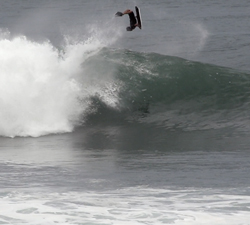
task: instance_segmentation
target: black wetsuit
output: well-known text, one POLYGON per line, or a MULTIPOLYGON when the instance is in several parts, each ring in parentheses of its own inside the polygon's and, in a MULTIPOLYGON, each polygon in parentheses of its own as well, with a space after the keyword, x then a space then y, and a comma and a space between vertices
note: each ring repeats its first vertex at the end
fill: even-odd
POLYGON ((135 23, 136 25, 137 21, 135 17, 133 10, 132 12, 131 12, 128 14, 130 19, 130 26, 131 30, 135 29, 136 28, 135 23))

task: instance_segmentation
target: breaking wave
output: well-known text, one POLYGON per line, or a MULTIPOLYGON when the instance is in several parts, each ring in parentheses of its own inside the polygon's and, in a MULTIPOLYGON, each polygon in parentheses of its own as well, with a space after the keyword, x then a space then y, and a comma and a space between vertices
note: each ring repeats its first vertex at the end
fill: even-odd
POLYGON ((10 38, 2 37, 0 41, 0 108, 0 135, 12 137, 19 136, 37 136, 55 133, 70 132, 80 125, 107 122, 112 124, 118 121, 147 123, 161 125, 167 128, 177 127, 185 129, 207 129, 235 125, 243 127, 248 119, 250 81, 248 73, 227 68, 187 60, 180 58, 152 53, 144 53, 106 47, 96 38, 90 38, 83 42, 65 44, 61 50, 56 48, 49 42, 38 43, 23 37, 10 38))

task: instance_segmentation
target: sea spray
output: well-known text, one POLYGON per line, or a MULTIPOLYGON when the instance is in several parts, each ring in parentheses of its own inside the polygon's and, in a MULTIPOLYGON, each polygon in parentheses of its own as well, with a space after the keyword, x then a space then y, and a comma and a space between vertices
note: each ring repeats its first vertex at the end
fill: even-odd
POLYGON ((88 77, 88 74, 84 73, 83 61, 103 47, 102 43, 94 38, 90 38, 86 41, 79 42, 74 44, 67 44, 61 52, 57 49, 49 42, 38 43, 30 40, 23 36, 19 36, 12 39, 4 37, 0 40, 0 131, 0 135, 12 137, 19 136, 31 136, 35 137, 52 133, 69 132, 79 123, 84 113, 89 107, 89 99, 91 95, 95 95, 100 91, 100 95, 105 94, 105 88, 102 81, 99 86, 95 81, 95 88, 91 88, 88 77))

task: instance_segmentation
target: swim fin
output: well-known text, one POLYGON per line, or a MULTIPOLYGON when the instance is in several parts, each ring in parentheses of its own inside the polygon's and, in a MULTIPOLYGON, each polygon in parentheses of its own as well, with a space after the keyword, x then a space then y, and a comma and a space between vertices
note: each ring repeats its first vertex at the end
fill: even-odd
POLYGON ((117 17, 119 17, 123 16, 123 13, 122 12, 118 12, 114 15, 117 17))

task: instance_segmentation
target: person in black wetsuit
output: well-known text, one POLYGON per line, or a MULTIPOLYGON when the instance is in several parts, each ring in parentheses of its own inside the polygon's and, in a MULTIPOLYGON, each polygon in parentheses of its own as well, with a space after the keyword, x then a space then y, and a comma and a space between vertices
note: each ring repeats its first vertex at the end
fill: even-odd
POLYGON ((128 14, 130 21, 130 26, 126 28, 128 30, 126 31, 131 31, 135 29, 138 25, 136 18, 133 11, 129 9, 128 9, 123 12, 124 13, 118 12, 116 14, 116 16, 122 16, 126 14, 128 14))

